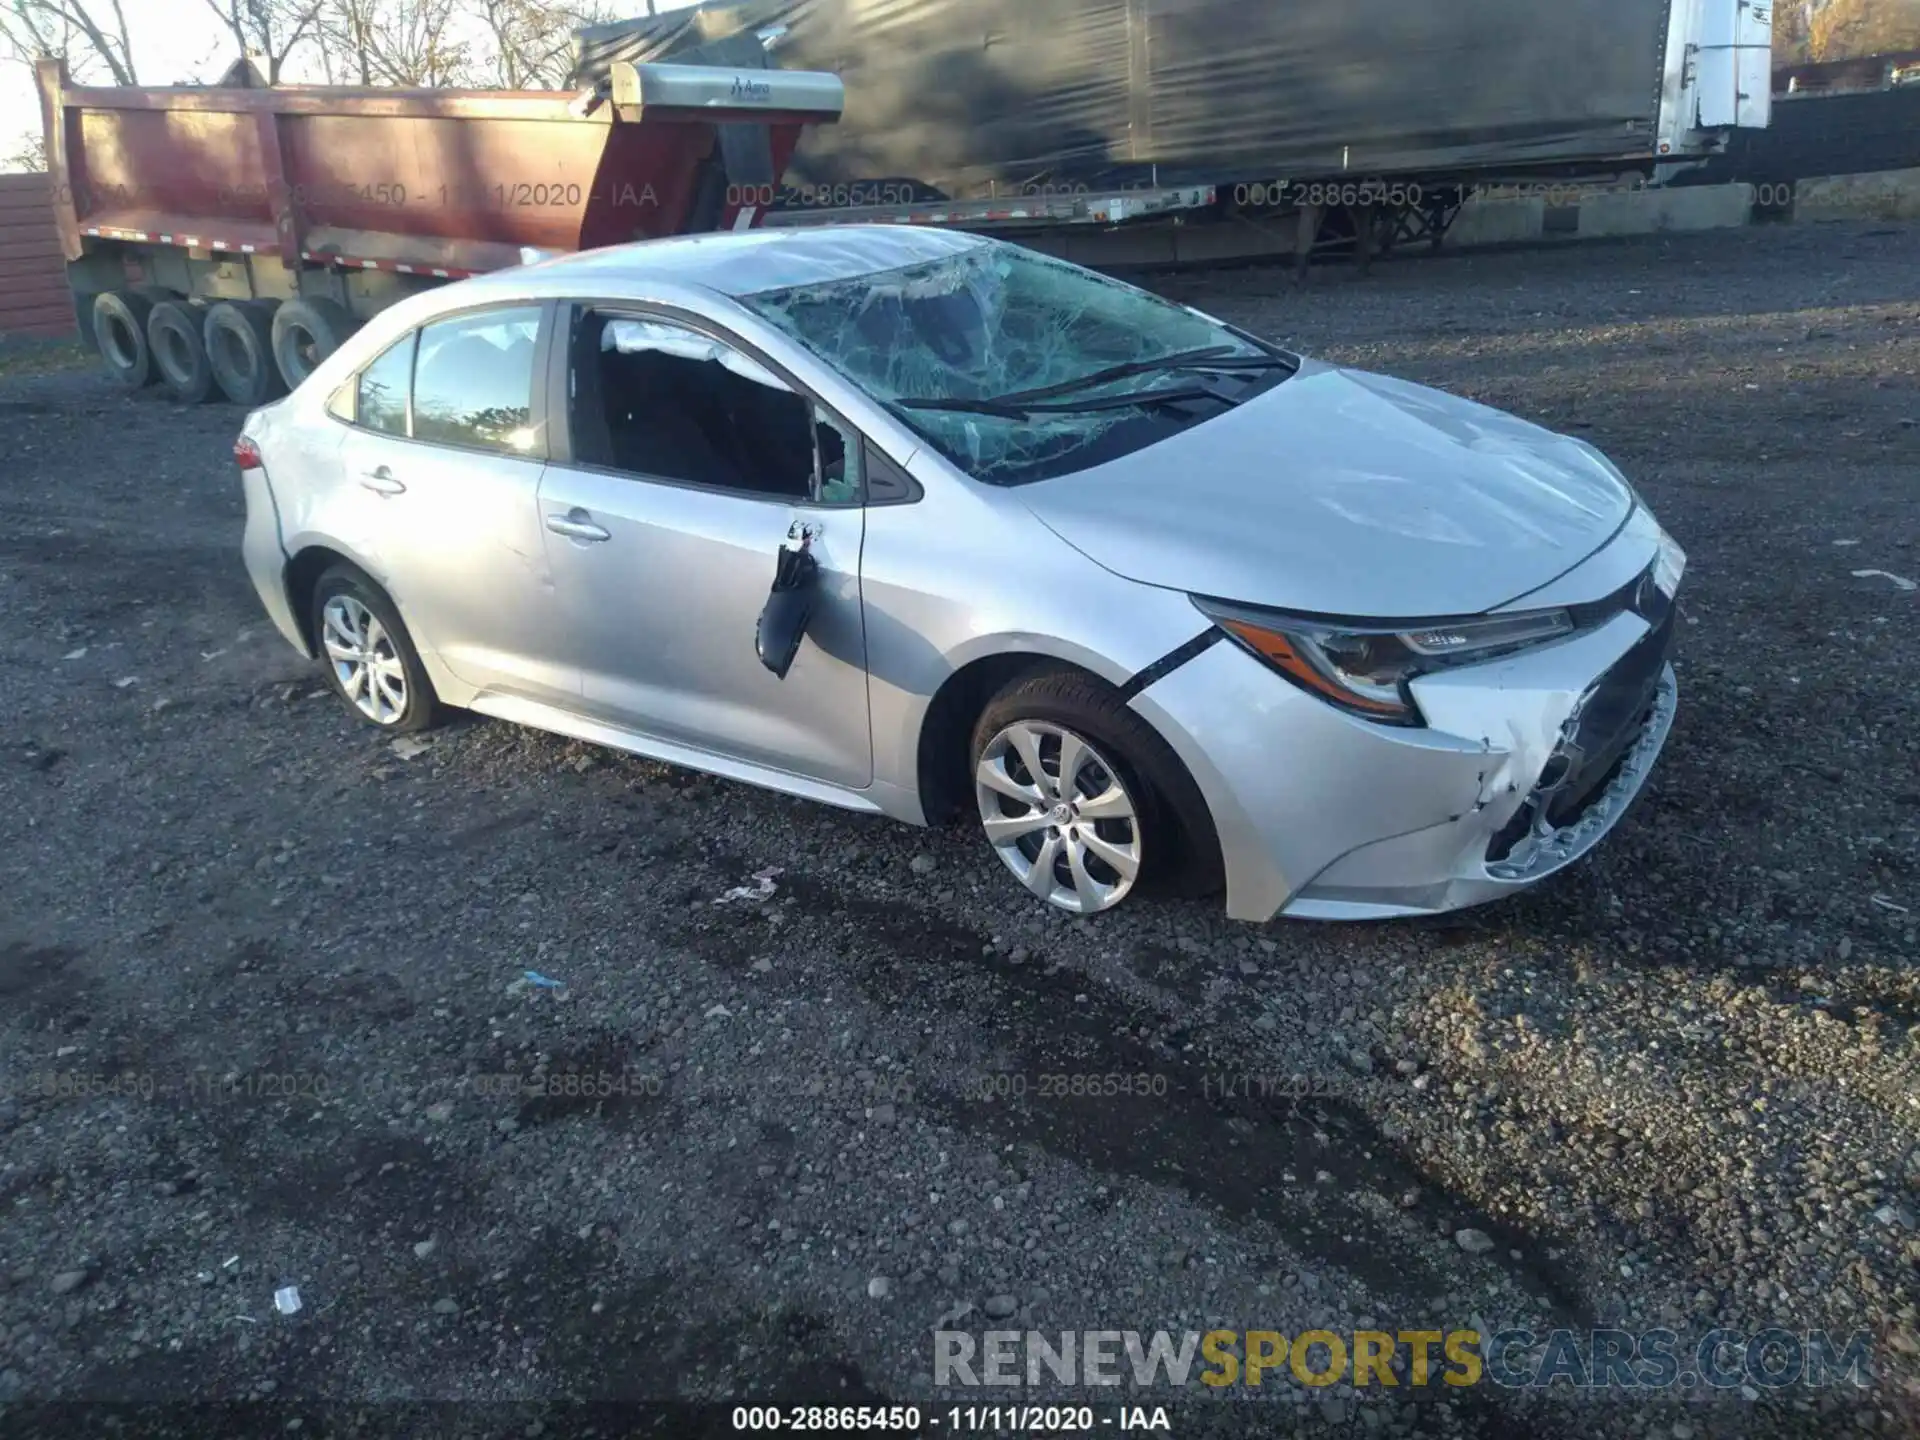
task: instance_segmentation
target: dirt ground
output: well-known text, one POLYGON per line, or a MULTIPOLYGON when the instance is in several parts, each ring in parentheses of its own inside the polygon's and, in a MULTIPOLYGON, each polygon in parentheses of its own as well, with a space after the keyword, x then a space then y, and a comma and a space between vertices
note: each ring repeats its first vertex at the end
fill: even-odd
MULTIPOLYGON (((1688 551, 1678 725, 1646 796, 1598 854, 1522 899, 1429 922, 1233 925, 1212 906, 1139 902, 1092 924, 1037 908, 968 829, 917 832, 476 718, 454 724, 410 757, 353 723, 268 625, 239 565, 238 411, 122 394, 92 374, 12 375, 0 388, 0 1400, 263 1400, 325 1434, 326 1402, 518 1401, 445 1413, 502 1434, 570 1433, 563 1402, 648 1399, 1008 1405, 1026 1392, 933 1388, 933 1329, 1677 1331, 1683 1357, 1711 1329, 1871 1336, 1871 1387, 1755 1384, 1732 1351, 1732 1381, 1637 1389, 1303 1386, 1282 1375, 1228 1395, 1161 1392, 1177 1433, 1698 1437, 1916 1434, 1920 1368, 1920 591, 1920 461, 1920 226, 1776 228, 1385 264, 1370 277, 1245 270, 1166 278, 1161 289, 1315 354, 1443 386, 1589 438, 1619 462, 1688 551), (769 865, 783 868, 766 903, 713 903, 769 865), (1133 1093, 1071 1094, 1073 1076, 1134 1076, 1133 1093)), ((731 1433, 730 1412, 686 1412, 667 1431, 731 1433)))

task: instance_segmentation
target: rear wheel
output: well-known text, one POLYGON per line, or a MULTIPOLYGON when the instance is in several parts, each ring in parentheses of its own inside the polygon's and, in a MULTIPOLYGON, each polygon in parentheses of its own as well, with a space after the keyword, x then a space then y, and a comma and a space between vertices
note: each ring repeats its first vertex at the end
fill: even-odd
POLYGON ((259 407, 285 391, 273 353, 272 322, 277 303, 269 300, 220 301, 209 308, 203 324, 203 341, 215 382, 230 402, 250 408, 259 407))
POLYGON ((94 337, 108 372, 129 389, 140 389, 155 381, 156 370, 146 324, 155 305, 149 296, 130 290, 101 292, 94 300, 94 337))
POLYGON ((272 350, 281 377, 289 390, 295 389, 357 328, 350 312, 335 302, 321 298, 301 298, 283 302, 274 313, 271 330, 272 350))
POLYGON ((1136 891, 1199 894, 1219 886, 1218 851, 1202 799, 1169 747, 1108 685, 1082 672, 1052 668, 1015 680, 988 705, 974 728, 971 757, 978 812, 987 840, 1005 865, 1033 894, 1057 908, 1083 915, 1111 910, 1136 891))
POLYGON ((170 299, 154 305, 147 319, 147 335, 158 377, 173 398, 183 403, 198 404, 212 398, 216 388, 203 336, 203 325, 197 312, 184 302, 170 299))
POLYGON ((361 573, 346 566, 333 566, 318 577, 311 601, 311 627, 332 688, 360 720, 390 731, 405 733, 428 729, 441 718, 441 706, 416 649, 389 597, 361 573))

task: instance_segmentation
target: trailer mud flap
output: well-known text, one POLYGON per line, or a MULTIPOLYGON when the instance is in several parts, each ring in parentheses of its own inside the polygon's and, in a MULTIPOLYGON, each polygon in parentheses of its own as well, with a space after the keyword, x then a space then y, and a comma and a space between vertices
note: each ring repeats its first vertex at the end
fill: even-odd
POLYGON ((701 233, 719 229, 728 211, 772 208, 776 195, 770 127, 750 122, 724 122, 714 126, 717 137, 716 152, 700 164, 688 214, 687 233, 701 233))
POLYGON ((735 194, 750 190, 771 192, 775 181, 770 129, 767 125, 748 122, 727 122, 717 126, 720 152, 728 184, 735 194))
MULTIPOLYGON (((727 209, 747 203, 743 197, 758 196, 761 209, 771 206, 776 181, 770 128, 766 124, 737 120, 716 125, 719 157, 724 168, 725 202, 727 209)), ((765 46, 751 33, 729 36, 701 49, 702 62, 744 69, 772 69, 765 46)))

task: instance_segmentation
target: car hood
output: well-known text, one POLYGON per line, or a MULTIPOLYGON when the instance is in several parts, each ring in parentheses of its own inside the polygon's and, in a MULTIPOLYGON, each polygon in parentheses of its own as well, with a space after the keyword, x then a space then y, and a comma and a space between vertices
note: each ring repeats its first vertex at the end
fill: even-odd
POLYGON ((1298 373, 1245 404, 1156 444, 1085 471, 1033 483, 1014 492, 1039 520, 1102 567, 1137 581, 1259 606, 1338 616, 1397 618, 1475 614, 1513 600, 1561 575, 1603 545, 1630 516, 1636 501, 1626 481, 1593 447, 1488 407, 1390 377, 1306 361, 1298 373))

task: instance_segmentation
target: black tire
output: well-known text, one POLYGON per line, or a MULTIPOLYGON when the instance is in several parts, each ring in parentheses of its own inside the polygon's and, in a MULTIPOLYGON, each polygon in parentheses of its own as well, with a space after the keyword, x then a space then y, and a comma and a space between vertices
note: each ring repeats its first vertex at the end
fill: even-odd
POLYGON ((379 586, 356 568, 336 564, 323 571, 315 583, 309 604, 309 624, 329 685, 356 720, 390 733, 412 733, 428 729, 444 720, 444 710, 406 628, 391 600, 379 586), (364 710, 349 691, 326 647, 326 607, 337 597, 349 598, 370 611, 390 638, 392 653, 404 669, 405 705, 392 720, 378 720, 364 710))
POLYGON ((203 322, 203 341, 214 381, 229 401, 252 409, 286 393, 273 351, 272 323, 278 302, 267 300, 222 301, 210 306, 203 322))
POLYGON ((1083 671, 1059 665, 1030 671, 1009 682, 986 706, 974 725, 969 752, 969 776, 976 772, 988 744, 1006 727, 1022 720, 1039 721, 1075 732, 1106 757, 1135 802, 1139 818, 1140 870, 1132 893, 1196 898, 1217 893, 1225 882, 1218 841, 1203 797, 1173 750, 1144 719, 1128 707, 1115 688, 1083 671))
POLYGON ((139 390, 158 378, 146 325, 154 305, 149 296, 130 290, 115 290, 102 293, 95 298, 93 331, 97 347, 108 372, 128 389, 139 390))
POLYGON ((341 305, 323 298, 300 298, 283 302, 274 313, 271 330, 272 351, 282 380, 289 391, 296 389, 357 327, 350 313, 341 305))
POLYGON ((160 382, 175 400, 187 404, 205 403, 217 392, 203 336, 203 323, 195 309, 182 301, 169 299, 154 305, 147 320, 147 336, 160 382))

